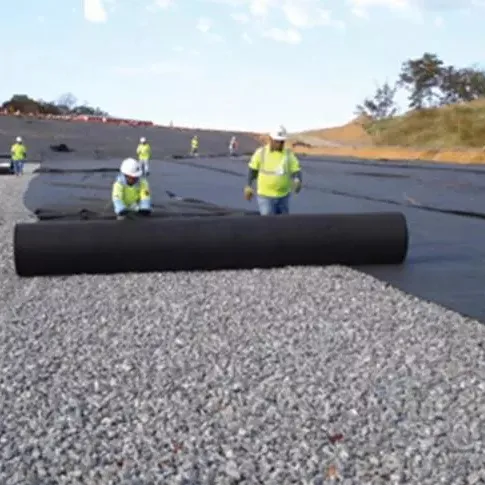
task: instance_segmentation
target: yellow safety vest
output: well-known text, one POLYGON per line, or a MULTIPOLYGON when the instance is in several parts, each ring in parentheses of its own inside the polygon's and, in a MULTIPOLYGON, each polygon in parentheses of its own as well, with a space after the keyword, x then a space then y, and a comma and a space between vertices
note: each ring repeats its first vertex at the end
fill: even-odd
POLYGON ((192 148, 197 148, 198 146, 198 140, 197 138, 193 138, 192 141, 192 148))
POLYGON ((258 171, 257 186, 257 193, 262 196, 269 197, 283 197, 289 194, 292 189, 292 175, 301 170, 299 162, 297 158, 292 151, 285 149, 281 152, 275 151, 270 151, 269 145, 258 149, 253 155, 249 164, 249 168, 258 171))
POLYGON ((137 154, 140 162, 141 161, 147 161, 150 159, 151 155, 151 148, 149 144, 145 143, 146 144, 139 144, 139 145, 137 149, 137 154))
POLYGON ((11 150, 11 156, 13 161, 20 161, 25 159, 27 154, 25 145, 18 143, 16 143, 12 145, 11 150))
POLYGON ((138 183, 131 186, 123 183, 121 177, 114 182, 112 189, 112 198, 113 202, 118 201, 122 203, 127 209, 135 209, 137 205, 144 201, 150 201, 151 197, 150 194, 150 190, 148 182, 145 178, 141 178, 138 183))

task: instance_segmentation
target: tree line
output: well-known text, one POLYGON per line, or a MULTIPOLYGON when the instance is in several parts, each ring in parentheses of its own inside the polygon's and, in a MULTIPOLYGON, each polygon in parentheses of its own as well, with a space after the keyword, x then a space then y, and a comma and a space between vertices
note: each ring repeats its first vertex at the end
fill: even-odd
POLYGON ((365 116, 373 121, 389 118, 397 115, 399 111, 395 98, 398 91, 403 88, 408 94, 408 102, 407 109, 412 110, 422 110, 428 108, 434 108, 454 103, 470 102, 481 97, 485 96, 485 71, 475 67, 458 67, 446 64, 439 58, 437 54, 426 52, 419 58, 409 59, 402 63, 400 72, 396 81, 392 83, 386 82, 378 86, 373 96, 365 99, 356 109, 356 114, 365 116))
POLYGON ((8 100, 2 103, 1 109, 6 110, 13 113, 18 112, 22 114, 55 115, 77 115, 100 116, 109 116, 109 114, 98 107, 93 107, 86 103, 79 103, 76 97, 70 93, 61 95, 57 100, 53 101, 36 100, 24 94, 15 94, 8 100))

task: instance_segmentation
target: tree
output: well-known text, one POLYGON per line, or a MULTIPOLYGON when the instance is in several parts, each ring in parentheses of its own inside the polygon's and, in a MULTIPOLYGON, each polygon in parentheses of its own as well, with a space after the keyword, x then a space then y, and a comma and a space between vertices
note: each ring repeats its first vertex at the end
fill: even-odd
POLYGON ((397 90, 396 86, 392 87, 387 81, 381 86, 377 86, 376 92, 372 98, 366 98, 363 103, 357 106, 356 110, 356 114, 365 116, 370 118, 373 120, 381 120, 395 116, 398 110, 395 101, 395 97, 397 90))
POLYGON ((10 100, 6 101, 1 105, 1 109, 6 109, 12 112, 19 112, 23 114, 32 114, 53 115, 70 114, 79 115, 81 114, 95 116, 109 116, 109 114, 98 107, 95 108, 90 106, 86 103, 82 105, 77 105, 77 101, 74 95, 68 93, 59 97, 57 101, 49 102, 42 100, 35 100, 24 94, 14 94, 10 100))
POLYGON ((485 96, 485 72, 481 70, 473 68, 466 68, 458 69, 452 66, 447 66, 443 71, 440 88, 442 93, 441 95, 440 104, 444 105, 452 103, 465 102, 469 102, 481 97, 485 96))
POLYGON ((409 107, 412 109, 420 109, 427 107, 435 106, 440 100, 439 89, 443 72, 444 63, 436 54, 425 52, 421 58, 407 60, 402 65, 398 81, 398 86, 403 87, 410 92, 409 101, 409 107))
POLYGON ((58 98, 54 104, 59 107, 62 111, 68 113, 72 111, 75 107, 77 104, 77 99, 73 94, 69 93, 65 93, 58 98))

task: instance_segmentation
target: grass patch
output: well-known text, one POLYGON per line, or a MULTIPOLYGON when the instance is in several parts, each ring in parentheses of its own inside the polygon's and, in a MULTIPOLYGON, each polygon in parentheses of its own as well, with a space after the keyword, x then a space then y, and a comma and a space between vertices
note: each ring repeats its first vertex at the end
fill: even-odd
POLYGON ((468 103, 448 105, 444 107, 412 111, 404 115, 376 122, 362 117, 343 126, 319 130, 313 130, 303 133, 326 140, 353 144, 357 146, 387 146, 437 150, 445 150, 469 148, 482 149, 485 145, 485 99, 484 98, 468 103))
POLYGON ((411 112, 403 116, 368 124, 364 127, 371 136, 376 145, 392 145, 408 147, 427 147, 436 149, 453 148, 482 148, 485 144, 485 102, 473 104, 452 105, 441 108, 428 109, 411 112))

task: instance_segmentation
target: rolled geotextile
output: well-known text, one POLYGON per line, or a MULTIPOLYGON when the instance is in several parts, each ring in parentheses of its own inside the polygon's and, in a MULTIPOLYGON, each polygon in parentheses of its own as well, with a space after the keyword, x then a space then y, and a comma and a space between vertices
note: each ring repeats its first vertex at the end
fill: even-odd
POLYGON ((112 221, 52 221, 16 224, 14 235, 14 255, 17 274, 21 276, 38 276, 140 272, 267 268, 289 266, 396 264, 402 263, 406 256, 408 244, 408 231, 405 217, 400 213, 372 213, 364 214, 262 216, 206 217, 112 221))
POLYGON ((3 161, 0 157, 0 175, 8 175, 12 173, 11 170, 10 162, 7 162, 3 161))

